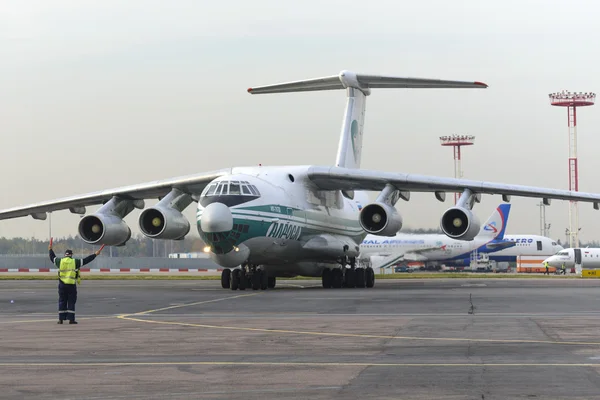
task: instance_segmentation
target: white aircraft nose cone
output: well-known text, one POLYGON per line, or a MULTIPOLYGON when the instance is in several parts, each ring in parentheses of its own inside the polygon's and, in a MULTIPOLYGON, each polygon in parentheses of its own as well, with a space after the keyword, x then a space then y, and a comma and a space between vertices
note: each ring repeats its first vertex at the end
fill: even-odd
POLYGON ((232 230, 233 226, 233 218, 230 209, 223 203, 216 202, 210 204, 204 208, 201 218, 201 228, 203 232, 209 233, 226 232, 232 230))

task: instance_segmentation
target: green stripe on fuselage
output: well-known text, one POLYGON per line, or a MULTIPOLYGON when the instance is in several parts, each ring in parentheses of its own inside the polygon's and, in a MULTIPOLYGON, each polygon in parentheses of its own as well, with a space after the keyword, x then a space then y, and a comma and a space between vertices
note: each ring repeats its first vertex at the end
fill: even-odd
POLYGON ((309 236, 325 233, 338 234, 350 237, 360 243, 366 234, 362 229, 357 219, 330 216, 322 212, 311 210, 305 210, 279 205, 263 205, 247 207, 231 207, 233 217, 234 229, 229 232, 224 232, 218 236, 216 243, 214 235, 203 233, 200 228, 200 218, 203 212, 198 209, 197 216, 198 230, 203 241, 212 246, 217 246, 225 239, 227 243, 233 246, 255 237, 270 237, 285 238, 295 240, 301 240, 309 236))

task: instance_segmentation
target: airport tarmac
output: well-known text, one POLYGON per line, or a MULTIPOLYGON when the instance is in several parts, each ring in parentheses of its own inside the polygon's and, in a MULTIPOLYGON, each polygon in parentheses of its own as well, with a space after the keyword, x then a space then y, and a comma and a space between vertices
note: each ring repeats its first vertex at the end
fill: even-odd
POLYGON ((317 399, 529 399, 598 398, 600 394, 600 280, 550 279, 480 279, 380 280, 373 289, 321 289, 319 281, 279 281, 274 291, 233 291, 221 289, 219 281, 86 281, 80 286, 77 307, 78 325, 56 325, 57 284, 52 281, 0 281, 0 398, 7 399, 271 399, 306 398, 317 399))

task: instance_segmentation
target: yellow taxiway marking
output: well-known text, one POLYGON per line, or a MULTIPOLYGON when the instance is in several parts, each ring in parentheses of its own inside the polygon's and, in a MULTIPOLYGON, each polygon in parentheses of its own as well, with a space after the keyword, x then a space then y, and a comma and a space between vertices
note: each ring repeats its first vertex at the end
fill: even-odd
MULTIPOLYGON (((191 303, 188 303, 177 305, 156 309, 133 313, 128 314, 104 316, 88 317, 84 317, 76 318, 79 320, 102 319, 110 319, 114 318, 125 319, 129 319, 129 316, 136 316, 145 315, 156 312, 173 309, 197 305, 210 303, 232 299, 257 295, 261 293, 253 293, 227 297, 209 300, 191 303)), ((5 324, 18 324, 25 323, 48 322, 56 321, 56 319, 28 319, 25 320, 0 321, 0 325, 5 324)))
POLYGON ((319 366, 342 367, 449 367, 453 368, 462 367, 568 367, 600 367, 600 363, 398 363, 342 362, 286 362, 218 361, 192 361, 172 362, 166 361, 164 362, 73 362, 51 363, 21 363, 17 362, 13 363, 0 363, 0 367, 113 367, 120 367, 129 366, 133 367, 142 366, 211 366, 268 366, 279 367, 283 366, 296 367, 315 367, 319 366))
POLYGON ((585 345, 600 345, 600 342, 573 342, 561 341, 539 340, 517 339, 487 339, 465 338, 431 337, 398 336, 384 335, 343 333, 329 332, 304 331, 277 329, 225 326, 189 323, 170 321, 160 321, 136 318, 126 315, 122 315, 117 318, 131 321, 155 324, 192 327, 212 329, 229 330, 248 331, 270 333, 336 337, 366 338, 402 340, 439 341, 473 342, 484 343, 495 343, 538 344, 585 345))
POLYGON ((221 301, 257 295, 262 293, 252 293, 209 300, 166 307, 158 309, 149 310, 136 313, 119 315, 115 318, 125 320, 153 324, 202 328, 209 329, 230 330, 272 333, 304 335, 334 337, 369 338, 395 340, 443 341, 489 343, 495 343, 536 344, 577 345, 581 346, 585 345, 599 346, 600 342, 576 342, 541 340, 517 339, 491 339, 431 337, 397 336, 385 335, 361 334, 307 331, 245 327, 199 324, 171 321, 160 321, 136 318, 138 316, 143 316, 155 312, 198 305, 221 301))
POLYGON ((162 311, 180 308, 210 303, 228 300, 245 297, 254 296, 261 293, 252 293, 250 294, 246 294, 226 297, 209 300, 196 302, 192 303, 188 303, 176 305, 155 309, 139 312, 122 315, 117 318, 125 319, 125 317, 134 316, 144 315, 157 312, 162 311))

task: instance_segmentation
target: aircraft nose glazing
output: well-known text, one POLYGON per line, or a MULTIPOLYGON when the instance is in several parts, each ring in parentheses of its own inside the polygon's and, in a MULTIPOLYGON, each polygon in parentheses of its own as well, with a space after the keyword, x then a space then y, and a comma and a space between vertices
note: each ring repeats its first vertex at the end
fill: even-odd
POLYGON ((208 233, 228 232, 233 229, 233 218, 230 209, 224 203, 214 202, 216 203, 209 204, 203 211, 200 222, 201 228, 203 232, 208 233))

